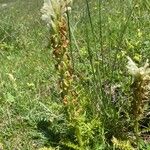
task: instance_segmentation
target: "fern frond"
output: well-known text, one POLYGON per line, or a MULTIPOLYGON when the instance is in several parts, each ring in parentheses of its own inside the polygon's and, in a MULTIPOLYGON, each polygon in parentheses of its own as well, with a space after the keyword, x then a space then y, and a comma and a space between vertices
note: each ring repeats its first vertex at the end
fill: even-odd
POLYGON ((118 148, 120 150, 135 150, 131 145, 129 141, 127 140, 128 141, 123 141, 116 139, 118 138, 113 137, 112 140, 112 142, 115 148, 118 148))

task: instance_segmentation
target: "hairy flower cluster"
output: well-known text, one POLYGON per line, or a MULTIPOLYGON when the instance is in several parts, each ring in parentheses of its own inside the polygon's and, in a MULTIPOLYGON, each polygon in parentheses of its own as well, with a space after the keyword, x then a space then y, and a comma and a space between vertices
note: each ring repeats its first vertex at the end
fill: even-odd
POLYGON ((127 57, 128 61, 127 68, 129 72, 132 76, 138 80, 150 80, 150 70, 148 60, 146 62, 144 66, 142 67, 137 67, 137 66, 130 57, 127 57))
MULTIPOLYGON (((130 57, 127 57, 128 61, 127 68, 129 72, 133 77, 134 79, 131 87, 133 92, 133 99, 131 103, 132 111, 131 111, 134 118, 134 119, 138 120, 144 116, 144 112, 146 112, 148 107, 147 106, 148 101, 149 103, 150 93, 150 70, 148 60, 146 62, 144 66, 142 67, 137 67, 137 66, 130 57)), ((137 126, 135 123, 135 130, 137 130, 137 126)))
POLYGON ((57 22, 54 22, 60 20, 63 15, 64 15, 67 10, 70 10, 69 4, 73 1, 71 0, 44 0, 44 4, 41 10, 42 16, 42 20, 46 22, 47 26, 50 27, 55 28, 56 24, 55 23, 57 22))

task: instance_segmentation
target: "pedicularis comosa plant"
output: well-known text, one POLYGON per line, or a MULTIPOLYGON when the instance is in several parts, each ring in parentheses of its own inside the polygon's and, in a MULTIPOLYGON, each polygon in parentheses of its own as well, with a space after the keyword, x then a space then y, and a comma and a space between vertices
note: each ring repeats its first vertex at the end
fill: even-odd
POLYGON ((148 60, 146 62, 144 66, 142 67, 137 67, 137 66, 132 60, 129 56, 128 58, 127 56, 128 60, 127 68, 129 72, 132 76, 133 78, 133 82, 131 86, 132 93, 131 108, 131 117, 133 120, 134 127, 134 131, 136 136, 137 141, 137 143, 140 135, 139 126, 139 122, 144 116, 146 109, 148 109, 147 105, 149 100, 150 88, 150 70, 148 60))
POLYGON ((67 23, 66 19, 65 14, 68 8, 67 5, 68 5, 70 1, 69 2, 65 1, 53 0, 45 0, 44 3, 44 5, 41 11, 43 13, 42 18, 47 24, 48 28, 49 26, 50 34, 50 40, 51 46, 53 50, 53 54, 55 62, 55 66, 57 71, 59 74, 59 84, 61 96, 62 99, 64 104, 68 103, 66 96, 68 95, 69 89, 71 85, 73 78, 72 72, 72 68, 70 58, 68 51, 69 40, 68 39, 67 35, 68 35, 67 31, 68 31, 67 27, 67 23))
POLYGON ((73 85, 73 77, 74 79, 73 69, 69 52, 69 48, 68 27, 67 12, 71 9, 69 6, 72 2, 72 0, 45 0, 43 6, 41 10, 42 14, 42 20, 45 21, 50 32, 50 42, 52 49, 53 56, 55 61, 55 68, 59 76, 58 83, 61 98, 65 108, 66 108, 67 112, 66 114, 67 118, 66 119, 72 124, 75 129, 75 135, 80 146, 81 148, 82 144, 81 137, 78 125, 78 122, 76 118, 78 118, 80 111, 79 106, 77 100, 77 92, 74 90, 73 85))
POLYGON ((70 117, 74 114, 69 114, 75 109, 76 97, 76 93, 77 92, 72 89, 73 77, 73 70, 70 56, 68 48, 69 48, 68 28, 67 19, 67 14, 65 13, 71 9, 69 6, 72 2, 72 0, 44 0, 44 5, 41 10, 42 14, 42 20, 45 21, 49 29, 50 33, 50 41, 53 52, 53 56, 55 61, 55 66, 56 70, 59 75, 59 79, 58 83, 60 91, 60 93, 63 103, 67 108, 69 112, 68 113, 69 117, 70 117))

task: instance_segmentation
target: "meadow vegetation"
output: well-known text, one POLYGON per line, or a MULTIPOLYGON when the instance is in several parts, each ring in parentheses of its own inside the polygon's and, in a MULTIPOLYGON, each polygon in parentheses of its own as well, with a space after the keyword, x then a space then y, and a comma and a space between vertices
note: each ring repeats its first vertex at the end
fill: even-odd
POLYGON ((150 92, 150 73, 148 63, 146 60, 150 58, 150 0, 75 0, 71 6, 71 11, 68 11, 65 18, 66 24, 65 36, 63 40, 58 38, 60 34, 64 34, 64 28, 57 33, 54 29, 50 30, 41 18, 41 9, 43 5, 43 0, 0 0, 0 107, 0 149, 9 150, 103 150, 150 150, 150 92), (56 51, 60 48, 66 51, 57 56, 56 51), (62 66, 60 59, 63 62, 62 66))

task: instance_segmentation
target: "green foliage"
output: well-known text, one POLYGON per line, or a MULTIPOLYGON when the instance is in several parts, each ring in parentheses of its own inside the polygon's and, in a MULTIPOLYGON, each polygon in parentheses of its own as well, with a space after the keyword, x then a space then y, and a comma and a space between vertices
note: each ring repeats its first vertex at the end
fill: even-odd
MULTIPOLYGON (((130 116, 130 112, 132 95, 131 86, 133 81, 127 73, 126 66, 126 56, 130 56, 138 64, 142 64, 150 55, 150 35, 149 30, 150 24, 149 20, 150 14, 150 5, 148 0, 130 1, 132 0, 123 1, 119 0, 107 1, 80 0, 74 1, 71 12, 69 15, 70 41, 71 45, 69 50, 72 55, 71 59, 74 69, 72 89, 76 91, 77 104, 74 106, 77 107, 76 114, 69 121, 64 105, 62 104, 57 85, 58 74, 56 73, 52 56, 52 51, 49 47, 49 33, 41 19, 41 15, 40 11, 43 1, 39 0, 14 0, 8 1, 0 0, 0 10, 1 14, 0 23, 0 110, 0 144, 0 148, 8 150, 16 149, 21 150, 36 150, 41 148, 47 150, 101 150, 122 149, 136 149, 137 146, 133 130, 133 121, 130 116), (4 3, 8 4, 2 7, 4 3)), ((148 136, 150 131, 149 128, 149 105, 147 105, 147 111, 143 113, 143 118, 139 122, 140 133, 139 142, 139 149, 146 150, 150 149, 148 136)), ((70 113, 75 109, 71 106, 70 113)))
POLYGON ((115 148, 117 148, 121 150, 134 150, 134 149, 131 145, 129 141, 121 141, 117 140, 114 136, 112 140, 114 147, 115 148))

